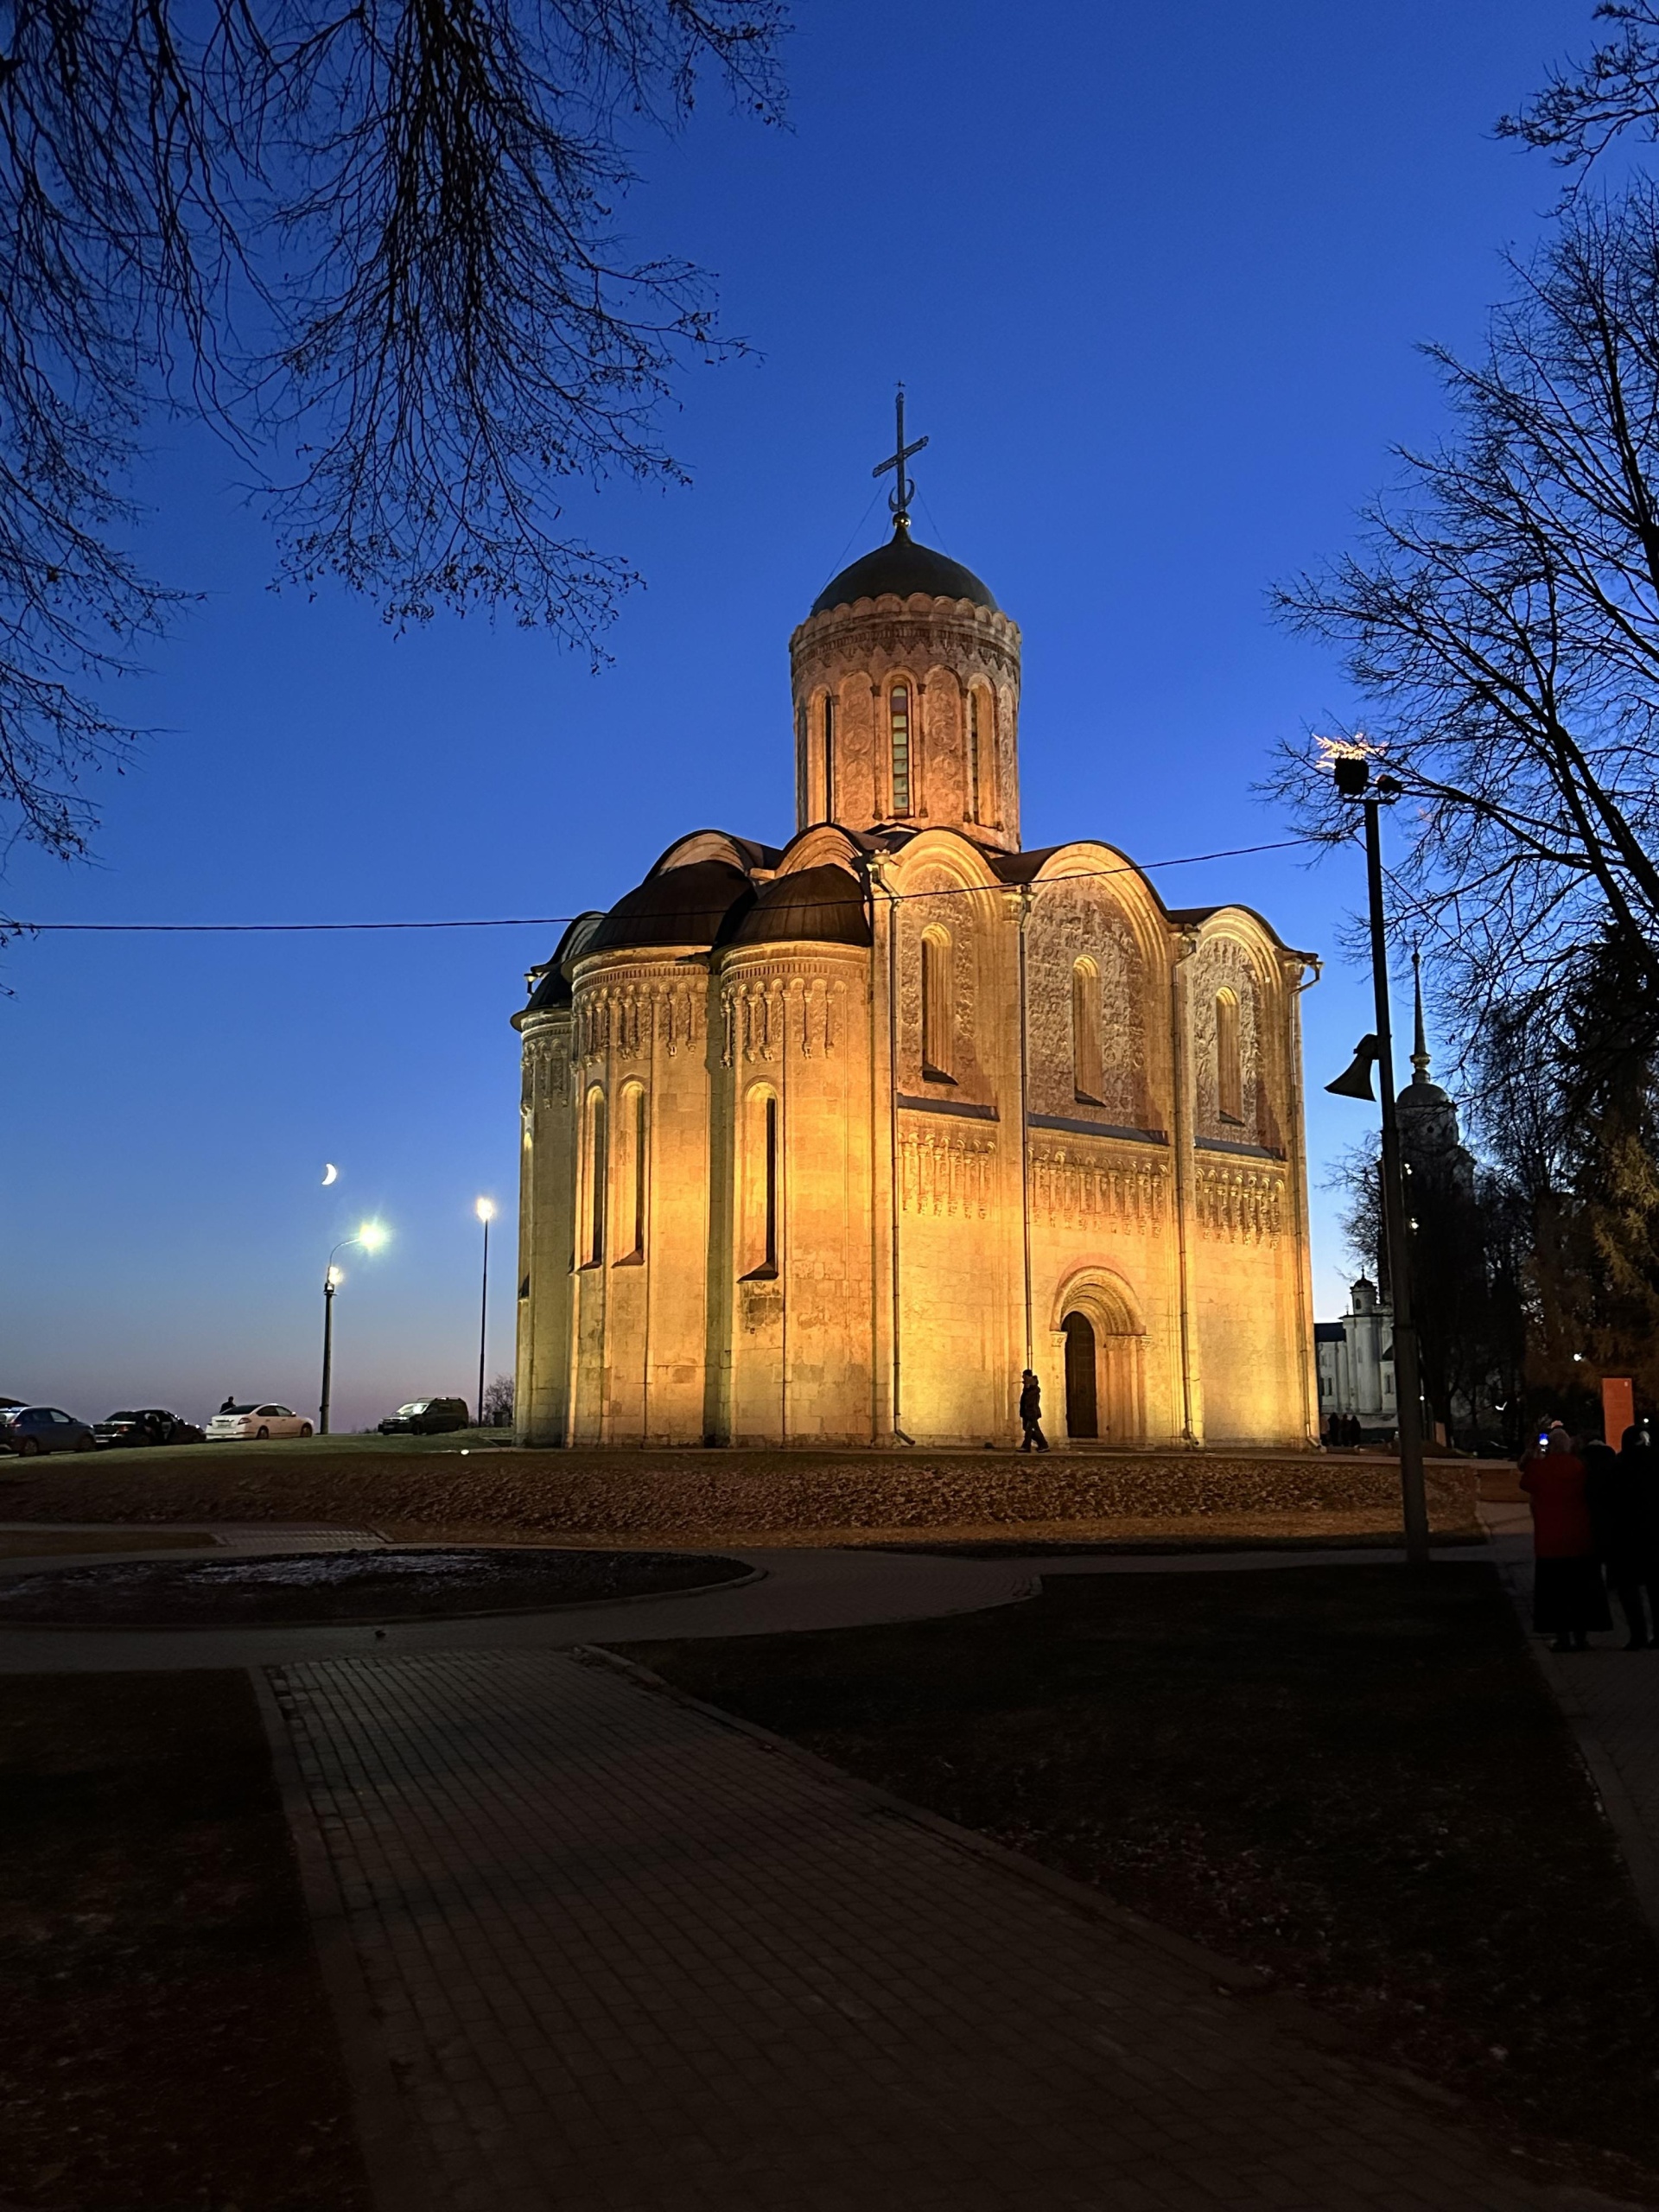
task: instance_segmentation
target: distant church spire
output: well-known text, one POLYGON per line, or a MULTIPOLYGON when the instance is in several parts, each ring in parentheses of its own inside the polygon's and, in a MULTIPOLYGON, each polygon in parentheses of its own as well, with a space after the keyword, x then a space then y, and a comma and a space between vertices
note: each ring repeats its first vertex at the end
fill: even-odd
POLYGON ((905 435, 905 387, 900 381, 896 389, 896 435, 894 454, 874 467, 872 476, 878 478, 890 470, 895 473, 895 484, 887 499, 896 532, 908 532, 910 520, 909 503, 916 487, 907 476, 905 465, 910 456, 922 450, 930 442, 926 435, 906 445, 905 435))
POLYGON ((1414 995, 1414 1046, 1411 1057, 1414 1080, 1426 1083, 1429 1080, 1431 1062, 1426 1042, 1421 974, 1421 953, 1414 948, 1413 961, 1414 995))

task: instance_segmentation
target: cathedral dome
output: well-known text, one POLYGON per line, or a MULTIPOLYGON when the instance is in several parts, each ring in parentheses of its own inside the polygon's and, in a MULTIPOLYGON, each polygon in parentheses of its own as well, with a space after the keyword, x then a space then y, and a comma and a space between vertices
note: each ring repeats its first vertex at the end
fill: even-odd
POLYGON ((732 941, 740 944, 794 941, 870 945, 872 935, 863 891, 856 878, 845 868, 830 864, 785 873, 764 887, 755 903, 732 933, 732 941))
POLYGON ((888 543, 861 557, 838 574, 818 595, 810 611, 814 614, 890 594, 904 598, 918 594, 954 601, 967 601, 996 613, 1001 611, 989 588, 969 569, 939 552, 912 542, 906 522, 900 518, 888 543))
POLYGON ((667 945, 712 946, 736 911, 753 902, 753 890, 747 875, 727 861, 709 860, 667 869, 651 876, 614 905, 583 947, 585 953, 667 945))

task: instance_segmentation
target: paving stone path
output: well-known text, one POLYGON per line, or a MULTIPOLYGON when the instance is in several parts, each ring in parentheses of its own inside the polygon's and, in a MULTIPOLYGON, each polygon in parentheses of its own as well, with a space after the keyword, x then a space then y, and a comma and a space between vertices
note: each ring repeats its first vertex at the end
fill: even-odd
MULTIPOLYGON (((601 1664, 555 1653, 486 1651, 295 1664, 270 1674, 375 2018, 346 2039, 363 2079, 390 2057, 431 2212, 858 2212, 874 2207, 1172 2212, 1271 2207, 1277 2212, 1514 2211, 1565 2200, 1524 2186, 1457 2122, 1375 2073, 1275 2030, 1249 1995, 1226 1993, 1199 1955, 1135 1934, 943 1827, 601 1664)), ((381 2190, 388 2211, 413 2212, 406 2170, 381 2190)))

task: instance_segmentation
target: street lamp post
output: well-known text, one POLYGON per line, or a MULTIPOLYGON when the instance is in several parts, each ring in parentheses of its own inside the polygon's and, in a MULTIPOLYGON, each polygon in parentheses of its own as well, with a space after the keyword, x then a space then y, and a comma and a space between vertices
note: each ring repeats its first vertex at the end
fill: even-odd
POLYGON ((334 1264, 338 1252, 353 1243, 372 1254, 385 1241, 387 1231, 378 1224, 368 1222, 354 1233, 339 1241, 330 1253, 323 1285, 324 1320, 318 1433, 325 1436, 330 1433, 333 1351, 333 1305, 336 1289, 344 1278, 343 1271, 334 1264))
POLYGON ((1362 801, 1363 809, 1376 1032, 1362 1042, 1351 1071, 1325 1088, 1339 1096, 1370 1097, 1370 1064, 1375 1062, 1381 1081, 1382 1169, 1384 1235, 1390 1280, 1404 1532, 1408 1564, 1427 1565, 1430 1553, 1424 1471, 1420 1367, 1413 1304, 1402 1157, 1393 1065, 1379 810, 1400 796, 1401 785, 1388 775, 1370 785, 1369 760, 1361 753, 1341 753, 1332 763, 1336 787, 1344 798, 1362 801))
POLYGON ((493 1201, 481 1196, 475 1201, 475 1212, 483 1227, 483 1253, 478 1379, 477 1420, 480 1428, 484 1424, 485 1414, 484 1408, 486 1342, 489 1228, 495 1210, 493 1201))

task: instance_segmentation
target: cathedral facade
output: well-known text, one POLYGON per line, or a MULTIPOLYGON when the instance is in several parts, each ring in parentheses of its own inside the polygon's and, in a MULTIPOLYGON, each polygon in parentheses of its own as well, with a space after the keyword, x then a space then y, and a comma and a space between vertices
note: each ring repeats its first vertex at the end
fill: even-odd
POLYGON ((1020 631, 976 575, 910 538, 901 466, 893 538, 834 578, 791 638, 798 830, 782 848, 713 830, 680 838, 610 910, 575 922, 514 1020, 524 1043, 517 1410, 521 1440, 546 1444, 975 1447, 1014 1440, 1022 1369, 1039 1376, 1050 1440, 1082 1447, 1306 1446, 1317 1439, 1298 996, 1314 966, 1243 906, 1167 909, 1146 876, 1111 847, 1090 839, 1027 852, 1019 836, 1020 631))

